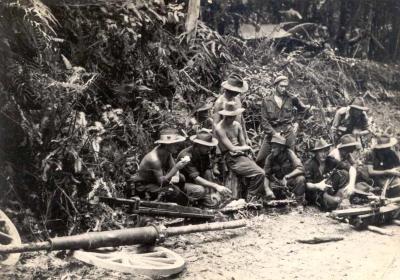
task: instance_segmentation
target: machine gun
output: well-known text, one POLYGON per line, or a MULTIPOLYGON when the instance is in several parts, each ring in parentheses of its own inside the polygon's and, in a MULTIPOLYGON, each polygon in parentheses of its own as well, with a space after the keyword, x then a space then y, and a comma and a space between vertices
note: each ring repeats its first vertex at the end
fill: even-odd
POLYGON ((370 197, 371 199, 370 205, 366 207, 350 208, 351 209, 336 210, 331 212, 331 217, 348 222, 352 225, 357 229, 366 229, 383 234, 390 234, 383 229, 375 226, 382 225, 392 223, 399 224, 399 220, 396 219, 400 216, 400 198, 383 198, 374 196, 376 197, 370 197))
POLYGON ((156 216, 175 217, 182 218, 187 218, 214 219, 216 212, 211 210, 204 210, 199 208, 193 207, 182 206, 175 203, 169 203, 148 201, 144 201, 137 198, 128 199, 116 198, 102 197, 98 197, 98 201, 108 204, 112 207, 115 206, 119 206, 126 207, 128 212, 135 214, 141 215, 156 216))
POLYGON ((51 238, 47 241, 42 242, 21 244, 21 240, 17 230, 13 224, 4 213, 0 210, 0 245, 0 265, 15 265, 18 261, 20 253, 36 251, 75 250, 73 256, 81 261, 107 269, 111 269, 127 273, 141 274, 158 277, 175 274, 183 270, 185 266, 185 261, 177 254, 163 247, 154 247, 155 244, 162 242, 169 237, 197 232, 201 232, 241 228, 246 226, 246 222, 243 220, 210 223, 177 227, 168 227, 152 225, 144 227, 130 228, 100 232, 89 232, 77 235, 51 238), (148 245, 145 247, 133 247, 116 250, 108 248, 128 245, 148 245), (99 250, 99 248, 108 247, 106 250, 99 250))

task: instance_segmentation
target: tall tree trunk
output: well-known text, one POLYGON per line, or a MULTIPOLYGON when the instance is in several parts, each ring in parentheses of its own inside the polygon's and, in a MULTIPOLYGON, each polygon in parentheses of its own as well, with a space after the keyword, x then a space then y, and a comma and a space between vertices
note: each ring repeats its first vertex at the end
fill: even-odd
POLYGON ((329 36, 331 40, 331 45, 333 46, 337 45, 339 30, 340 32, 340 26, 341 11, 340 7, 341 5, 341 1, 335 0, 328 0, 328 1, 324 9, 323 14, 326 15, 322 17, 324 24, 328 28, 329 36))
POLYGON ((187 15, 185 27, 187 32, 191 32, 195 29, 197 25, 197 21, 200 13, 200 0, 189 0, 187 15))
POLYGON ((361 45, 362 55, 362 59, 367 59, 371 54, 370 46, 371 38, 373 35, 372 25, 374 13, 373 5, 373 1, 371 0, 365 0, 364 4, 366 9, 366 10, 365 31, 366 35, 361 45))
POLYGON ((395 36, 393 42, 394 40, 394 47, 392 50, 392 60, 394 61, 398 59, 399 58, 400 38, 400 3, 397 1, 395 1, 394 4, 394 8, 392 18, 392 27, 394 31, 395 36))
POLYGON ((348 47, 348 41, 347 34, 349 26, 349 19, 351 18, 349 9, 350 3, 350 2, 341 0, 343 1, 340 1, 340 26, 337 35, 336 40, 339 50, 341 54, 346 56, 347 55, 348 47))

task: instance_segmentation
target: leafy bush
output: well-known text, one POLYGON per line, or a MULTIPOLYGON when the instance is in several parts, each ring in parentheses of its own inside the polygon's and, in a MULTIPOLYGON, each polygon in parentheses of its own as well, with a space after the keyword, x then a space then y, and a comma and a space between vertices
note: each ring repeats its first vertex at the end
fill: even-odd
POLYGON ((66 228, 75 230, 81 220, 82 210, 95 194, 122 195, 129 185, 132 174, 136 171, 140 158, 148 151, 162 126, 176 126, 184 130, 188 113, 200 99, 207 95, 215 95, 212 90, 221 82, 221 66, 237 58, 229 50, 244 48, 243 43, 232 38, 223 38, 203 24, 199 25, 196 36, 183 33, 183 7, 179 5, 160 6, 156 3, 114 3, 84 7, 66 6, 53 6, 52 11, 38 0, 16 1, 10 0, 0 5, 2 14, 1 31, 7 36, 2 45, 1 64, 6 66, 1 76, 2 124, 6 136, 2 136, 2 165, 7 166, 1 174, 5 188, 15 190, 14 195, 3 199, 2 204, 9 207, 12 200, 19 201, 21 211, 28 204, 41 218, 42 226, 49 226, 52 220, 67 219, 66 228), (6 27, 11 18, 17 18, 11 31, 6 27))

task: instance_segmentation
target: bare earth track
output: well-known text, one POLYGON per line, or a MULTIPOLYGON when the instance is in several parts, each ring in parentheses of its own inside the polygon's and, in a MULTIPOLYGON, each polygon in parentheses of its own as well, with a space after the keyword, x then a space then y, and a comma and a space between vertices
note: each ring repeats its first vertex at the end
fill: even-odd
MULTIPOLYGON (((187 262, 187 269, 182 273, 171 278, 177 279, 317 279, 386 280, 398 280, 400 276, 400 227, 392 225, 385 227, 393 232, 393 236, 385 236, 367 231, 356 231, 348 225, 339 223, 312 209, 308 208, 305 213, 298 214, 295 210, 287 214, 266 214, 250 218, 246 229, 233 230, 222 232, 202 233, 194 234, 168 239, 164 245, 184 257, 187 262), (343 241, 311 245, 295 242, 299 239, 327 236, 343 236, 343 241)), ((25 254, 20 264, 13 268, 1 268, 0 273, 0 279, 97 279, 150 279, 146 277, 129 275, 105 270, 86 265, 65 255, 53 253, 47 254, 43 253, 25 254)))

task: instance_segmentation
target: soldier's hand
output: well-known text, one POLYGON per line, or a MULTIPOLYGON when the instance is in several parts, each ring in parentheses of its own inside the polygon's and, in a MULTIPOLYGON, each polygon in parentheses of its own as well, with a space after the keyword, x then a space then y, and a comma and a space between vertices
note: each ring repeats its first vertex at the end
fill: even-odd
POLYGON ((332 186, 326 183, 326 179, 324 179, 324 180, 316 184, 316 185, 318 188, 319 189, 322 191, 324 191, 329 188, 332 188, 332 186))
POLYGON ((246 140, 246 144, 251 147, 252 146, 252 142, 248 137, 246 140))
POLYGON ((353 135, 357 137, 360 136, 361 130, 357 129, 354 129, 353 131, 353 135))
POLYGON ((232 194, 231 190, 227 188, 224 186, 216 184, 215 186, 217 191, 222 194, 225 195, 230 195, 232 194))
POLYGON ((389 171, 390 175, 398 177, 400 177, 400 170, 397 168, 393 168, 389 171))
POLYGON ((350 197, 354 192, 354 188, 355 189, 354 185, 347 185, 342 191, 344 197, 346 198, 350 197))
POLYGON ((221 171, 220 173, 219 169, 217 165, 213 167, 213 172, 212 170, 213 174, 213 175, 217 176, 221 175, 221 171))
POLYGON ((285 175, 281 181, 282 185, 285 187, 287 187, 287 178, 285 175))
POLYGON ((255 153, 252 147, 249 147, 248 151, 250 155, 254 158, 256 157, 255 153))
POLYGON ((251 147, 247 145, 243 145, 242 148, 242 150, 251 150, 251 147))
POLYGON ((191 160, 186 160, 184 157, 183 159, 176 163, 176 165, 175 165, 178 170, 180 170, 184 168, 190 161, 191 160))

